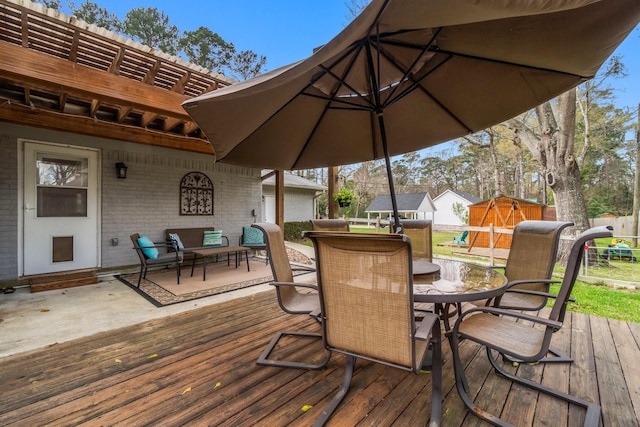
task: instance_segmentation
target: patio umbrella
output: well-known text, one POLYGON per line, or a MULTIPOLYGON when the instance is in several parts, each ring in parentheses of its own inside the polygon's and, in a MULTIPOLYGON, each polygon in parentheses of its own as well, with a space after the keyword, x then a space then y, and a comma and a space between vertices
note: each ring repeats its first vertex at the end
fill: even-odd
POLYGON ((417 150, 492 126, 530 109, 593 77, 603 63, 640 20, 640 2, 636 0, 485 0, 373 0, 349 26, 306 59, 243 82, 186 101, 183 106, 209 138, 218 159, 226 163, 252 167, 289 170, 342 165, 385 158, 396 226, 400 227, 389 157, 417 150))

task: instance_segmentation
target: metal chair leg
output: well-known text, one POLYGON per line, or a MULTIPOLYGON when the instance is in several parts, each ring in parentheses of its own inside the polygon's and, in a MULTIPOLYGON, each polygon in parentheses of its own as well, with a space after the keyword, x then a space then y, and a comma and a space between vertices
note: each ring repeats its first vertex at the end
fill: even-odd
POLYGON ((504 370, 497 362, 490 349, 487 348, 487 354, 490 362, 497 373, 512 381, 526 386, 552 396, 584 408, 586 409, 586 413, 584 425, 589 426, 598 427, 600 420, 600 415, 601 407, 598 405, 573 395, 567 394, 543 385, 539 383, 511 374, 504 370))
MULTIPOLYGON (((564 393, 509 373, 502 368, 497 362, 490 348, 487 348, 487 355, 491 364, 496 372, 513 382, 524 385, 533 389, 582 407, 586 409, 586 413, 584 425, 591 427, 598 427, 600 420, 600 406, 575 396, 564 393)), ((487 412, 475 405, 475 404, 468 394, 469 390, 466 377, 459 353, 459 338, 452 334, 450 337, 452 348, 457 391, 461 399, 469 411, 475 415, 495 425, 507 427, 512 425, 496 416, 487 412)))
MULTIPOLYGON (((547 356, 534 363, 571 363, 574 361, 573 358, 561 351, 553 348, 549 348, 549 352, 554 356, 547 356)), ((503 360, 509 363, 526 363, 511 357, 507 355, 502 355, 503 360)))
POLYGON ((346 395, 349 389, 354 370, 356 359, 356 357, 348 354, 347 357, 343 382, 337 392, 327 406, 322 412, 320 416, 313 425, 313 427, 323 427, 333 414, 346 395))
POLYGON ((327 355, 326 359, 319 363, 308 363, 292 361, 269 359, 269 356, 283 336, 294 336, 318 339, 322 340, 322 333, 315 333, 292 331, 281 331, 277 332, 263 352, 259 357, 256 363, 262 366, 266 366, 301 369, 316 370, 324 368, 327 364, 331 356, 331 352, 327 351, 327 355))

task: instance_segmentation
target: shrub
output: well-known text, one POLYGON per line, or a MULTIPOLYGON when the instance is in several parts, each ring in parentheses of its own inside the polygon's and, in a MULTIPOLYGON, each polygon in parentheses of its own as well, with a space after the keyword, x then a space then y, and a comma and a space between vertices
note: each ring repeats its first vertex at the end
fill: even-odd
POLYGON ((284 237, 285 241, 298 242, 302 240, 302 232, 312 230, 310 221, 297 221, 295 222, 285 222, 284 227, 284 237))

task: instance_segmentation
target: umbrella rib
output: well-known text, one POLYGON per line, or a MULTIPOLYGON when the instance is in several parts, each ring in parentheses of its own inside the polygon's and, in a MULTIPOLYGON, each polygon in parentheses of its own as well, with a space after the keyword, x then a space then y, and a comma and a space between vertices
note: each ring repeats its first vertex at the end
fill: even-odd
POLYGON ((414 81, 415 82, 410 87, 400 92, 397 97, 393 95, 400 89, 400 84, 394 87, 387 98, 386 106, 389 106, 405 96, 417 87, 417 82, 412 79, 414 78, 409 79, 412 70, 418 62, 432 46, 440 32, 443 28, 439 27, 437 31, 434 32, 426 45, 413 45, 398 43, 387 43, 394 45, 414 48, 420 50, 419 54, 414 59, 411 65, 407 69, 403 69, 392 56, 388 55, 386 51, 381 46, 388 41, 383 41, 377 49, 377 52, 382 55, 401 72, 403 72, 403 76, 400 82, 408 80, 414 81))
MULTIPOLYGON (((374 106, 368 102, 369 107, 363 105, 348 101, 349 98, 332 97, 303 92, 301 94, 306 96, 337 103, 346 104, 344 105, 349 106, 343 109, 370 111, 374 110, 374 106), (348 107, 352 107, 353 108, 348 108, 348 107)), ((335 109, 341 109, 341 107, 331 106, 328 108, 335 109)))
POLYGON ((453 51, 443 50, 435 46, 431 51, 435 53, 448 55, 451 57, 457 57, 473 59, 485 62, 489 62, 498 64, 515 66, 535 70, 560 74, 575 77, 586 80, 590 79, 594 76, 584 76, 559 70, 535 66, 497 59, 483 57, 455 52, 453 51))
MULTIPOLYGON (((324 72, 324 73, 336 78, 339 83, 335 88, 332 94, 326 97, 316 96, 304 92, 313 85, 311 83, 300 93, 307 96, 313 96, 327 101, 323 110, 308 136, 302 148, 299 152, 298 155, 293 163, 293 168, 295 168, 302 155, 306 149, 327 112, 331 108, 331 103, 339 100, 336 96, 340 89, 341 85, 346 85, 345 77, 353 67, 357 53, 356 53, 349 64, 344 71, 342 79, 338 76, 329 68, 319 65, 319 66, 324 72)), ((346 57, 344 54, 342 57, 332 64, 332 67, 336 66, 340 61, 346 57)), ((353 48, 356 50, 362 49, 361 45, 354 44, 353 48)), ((318 76, 316 81, 322 76, 318 76)), ((352 52, 351 48, 348 52, 352 52)))
MULTIPOLYGON (((346 82, 346 79, 341 77, 337 75, 330 69, 320 65, 319 67, 323 69, 326 73, 333 77, 341 84, 357 95, 357 98, 362 100, 368 104, 373 108, 375 108, 375 105, 371 103, 371 101, 360 93, 354 88, 346 82)), ((338 102, 343 102, 348 103, 341 98, 336 97, 337 90, 332 97, 327 97, 327 99, 338 102)), ((353 68, 353 60, 345 73, 345 75, 353 68)), ((357 55, 354 55, 354 62, 357 55)))

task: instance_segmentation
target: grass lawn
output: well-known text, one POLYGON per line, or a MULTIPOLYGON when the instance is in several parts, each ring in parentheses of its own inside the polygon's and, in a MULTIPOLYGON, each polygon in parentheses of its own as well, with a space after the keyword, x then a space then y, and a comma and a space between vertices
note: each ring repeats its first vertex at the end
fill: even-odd
MULTIPOLYGON (((570 304, 568 310, 576 312, 626 321, 640 323, 640 289, 615 288, 607 285, 603 282, 591 284, 581 281, 577 281, 572 294, 576 301, 570 304)), ((597 267, 590 267, 589 276, 628 281, 640 281, 640 263, 630 263, 626 261, 613 261, 609 263, 602 263, 597 267)), ((482 260, 486 263, 486 259, 461 255, 451 253, 456 247, 448 246, 438 246, 439 243, 452 242, 454 235, 459 237, 460 233, 452 232, 438 232, 433 232, 433 251, 435 257, 441 256, 454 257, 471 261, 482 260)), ((351 226, 351 232, 375 232, 375 229, 351 226)), ((597 246, 601 248, 607 246, 608 241, 596 241, 597 246)), ((565 270, 561 267, 557 267, 555 272, 560 274, 565 270)), ((388 228, 381 229, 381 233, 388 233, 388 228)), ((551 289, 557 293, 558 284, 551 289)))

